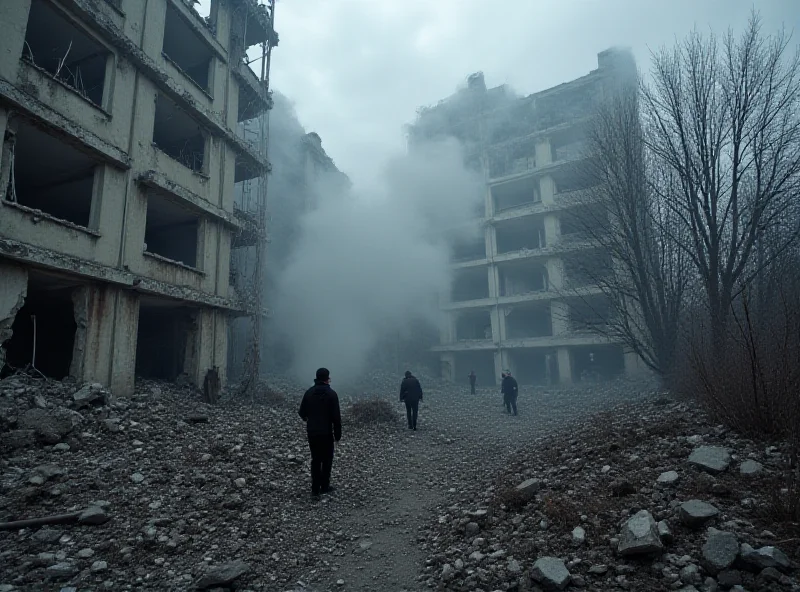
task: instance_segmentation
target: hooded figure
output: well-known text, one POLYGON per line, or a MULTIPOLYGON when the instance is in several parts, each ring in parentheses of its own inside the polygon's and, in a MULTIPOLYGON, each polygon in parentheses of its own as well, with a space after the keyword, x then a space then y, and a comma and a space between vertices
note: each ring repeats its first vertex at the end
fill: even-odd
POLYGON ((503 395, 504 404, 508 413, 515 415, 517 415, 517 405, 518 383, 511 375, 511 371, 507 370, 502 373, 501 391, 503 395))
POLYGON ((305 392, 299 410, 299 415, 307 423, 307 433, 311 456, 312 495, 316 496, 322 493, 330 493, 335 489, 329 485, 334 454, 334 441, 339 442, 342 436, 340 407, 337 393, 330 386, 330 373, 325 367, 317 370, 313 386, 305 392))
POLYGON ((423 394, 419 380, 409 371, 405 371, 405 378, 401 381, 400 397, 400 401, 405 402, 407 412, 408 428, 416 431, 419 402, 423 400, 423 394))

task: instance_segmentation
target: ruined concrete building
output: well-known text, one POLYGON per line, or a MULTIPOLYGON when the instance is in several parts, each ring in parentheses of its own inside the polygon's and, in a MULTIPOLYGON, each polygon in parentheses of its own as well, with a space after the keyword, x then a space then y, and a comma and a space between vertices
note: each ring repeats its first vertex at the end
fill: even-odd
POLYGON ((3 139, 0 166, 0 366, 7 370, 31 365, 50 377, 102 382, 120 396, 133 392, 134 375, 171 379, 184 375, 200 386, 208 369, 216 367, 225 379, 229 319, 255 311, 228 283, 232 250, 257 243, 264 233, 257 220, 234 210, 234 185, 265 175, 269 167, 264 151, 237 132, 239 122, 257 117, 271 106, 267 85, 246 65, 246 49, 253 46, 271 47, 277 43, 269 8, 256 0, 212 0, 210 17, 202 19, 189 0, 1 0, 0 5, 0 135, 3 139))
POLYGON ((504 86, 487 89, 481 73, 469 77, 465 88, 431 108, 422 109, 410 130, 409 149, 417 142, 445 136, 456 136, 466 148, 466 165, 483 173, 486 185, 485 202, 475 211, 476 225, 481 227, 472 240, 460 239, 452 245, 453 290, 442 301, 445 318, 438 350, 444 377, 464 381, 472 368, 485 384, 500 380, 501 370, 509 368, 521 383, 565 383, 596 375, 607 376, 640 369, 636 355, 586 329, 588 317, 602 317, 608 303, 579 263, 593 257, 600 269, 607 255, 593 250, 584 228, 575 223, 571 208, 586 207, 580 193, 586 190, 579 171, 586 129, 597 101, 616 85, 635 76, 635 63, 629 51, 611 49, 598 54, 598 69, 578 79, 526 97, 516 97, 504 86))

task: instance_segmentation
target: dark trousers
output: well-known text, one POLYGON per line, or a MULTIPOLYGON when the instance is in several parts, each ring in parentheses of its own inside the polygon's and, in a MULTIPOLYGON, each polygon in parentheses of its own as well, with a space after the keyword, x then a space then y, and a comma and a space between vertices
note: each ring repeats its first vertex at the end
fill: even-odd
POLYGON ((513 395, 505 394, 504 397, 504 402, 507 412, 514 415, 517 415, 517 396, 513 395))
POLYGON ((471 394, 474 395, 476 394, 476 388, 475 390, 476 383, 473 381, 470 382, 471 394))
POLYGON ((405 403, 407 412, 408 428, 416 430, 417 420, 418 415, 419 401, 412 401, 406 400, 405 403))
POLYGON ((311 464, 312 494, 318 494, 324 492, 330 487, 330 479, 334 454, 334 441, 332 435, 326 435, 322 436, 314 435, 309 435, 308 440, 311 453, 311 464))

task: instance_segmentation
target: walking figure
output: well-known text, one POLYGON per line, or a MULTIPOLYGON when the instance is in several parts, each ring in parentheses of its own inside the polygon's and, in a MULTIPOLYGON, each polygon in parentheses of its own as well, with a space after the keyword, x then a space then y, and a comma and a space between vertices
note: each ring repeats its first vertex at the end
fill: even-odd
POLYGON ((475 395, 476 393, 476 383, 477 377, 473 369, 470 373, 468 376, 470 384, 471 391, 471 395, 475 395))
POLYGON ((405 402, 407 414, 408 428, 416 431, 417 427, 417 420, 419 404, 423 399, 423 394, 421 386, 418 380, 410 371, 406 371, 403 379, 401 383, 400 396, 400 401, 405 402))
POLYGON ((503 395, 506 411, 510 414, 517 415, 517 406, 518 384, 516 380, 511 375, 510 370, 506 370, 502 375, 501 391, 503 395))
POLYGON ((321 494, 332 493, 335 488, 330 485, 330 480, 335 447, 334 442, 339 443, 342 433, 340 407, 337 393, 330 386, 330 374, 328 369, 321 368, 316 371, 316 376, 313 386, 305 392, 299 410, 299 415, 307 423, 307 434, 311 455, 312 496, 316 497, 321 494))

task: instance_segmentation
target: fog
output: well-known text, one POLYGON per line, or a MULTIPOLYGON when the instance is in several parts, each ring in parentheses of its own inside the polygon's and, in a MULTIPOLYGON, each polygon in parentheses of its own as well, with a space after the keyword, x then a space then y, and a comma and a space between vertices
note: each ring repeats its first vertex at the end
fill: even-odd
POLYGON ((477 232, 477 227, 469 224, 470 214, 483 198, 482 177, 464 168, 462 150, 454 139, 417 146, 412 153, 392 157, 380 176, 380 191, 369 195, 350 192, 343 194, 323 184, 316 188, 320 195, 319 206, 300 219, 300 232, 285 267, 278 276, 278 296, 274 306, 276 328, 285 334, 293 359, 293 374, 306 380, 318 366, 330 367, 336 381, 347 382, 362 373, 370 350, 381 336, 389 332, 400 332, 413 321, 422 320, 437 323, 438 294, 449 288, 448 250, 442 229, 452 228, 455 235, 477 232))

